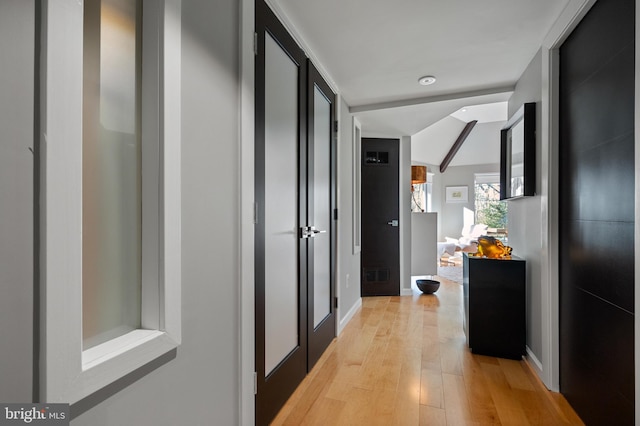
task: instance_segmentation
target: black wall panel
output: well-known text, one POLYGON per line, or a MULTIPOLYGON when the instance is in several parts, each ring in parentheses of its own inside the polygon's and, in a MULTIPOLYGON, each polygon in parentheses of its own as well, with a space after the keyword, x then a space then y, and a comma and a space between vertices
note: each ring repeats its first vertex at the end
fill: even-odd
POLYGON ((560 383, 561 391, 587 424, 634 424, 634 415, 634 146, 635 0, 599 0, 560 49, 560 383))

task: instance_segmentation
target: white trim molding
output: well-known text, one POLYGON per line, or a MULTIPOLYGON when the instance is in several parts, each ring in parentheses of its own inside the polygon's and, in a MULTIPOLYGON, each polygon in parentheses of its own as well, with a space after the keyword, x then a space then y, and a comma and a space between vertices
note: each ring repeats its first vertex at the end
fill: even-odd
POLYGON ((337 336, 339 336, 346 326, 355 315, 362 306, 362 298, 358 298, 354 304, 340 321, 338 325, 337 336))
POLYGON ((145 24, 152 26, 156 40, 154 59, 158 79, 153 106, 156 122, 157 184, 151 197, 159 214, 156 236, 150 247, 143 239, 143 249, 151 249, 155 256, 157 279, 142 282, 142 327, 84 351, 82 339, 82 168, 83 2, 76 0, 49 0, 42 3, 41 112, 41 158, 40 205, 41 210, 40 271, 41 314, 40 401, 74 403, 141 367, 177 347, 181 341, 181 174, 180 126, 181 108, 180 72, 181 54, 181 0, 145 1, 145 24))
POLYGON ((538 377, 542 377, 543 373, 543 368, 542 364, 528 346, 526 346, 526 353, 525 358, 528 363, 533 370, 535 371, 538 376, 538 377))
POLYGON ((255 208, 254 171, 255 131, 255 66, 254 43, 255 21, 255 0, 241 0, 240 51, 241 66, 239 70, 240 92, 240 163, 238 169, 241 192, 239 199, 241 216, 240 237, 240 262, 239 269, 240 285, 238 289, 239 311, 239 351, 241 358, 239 380, 239 425, 255 425, 255 411, 254 378, 255 370, 255 265, 254 258, 255 242, 254 220, 255 208))
POLYGON ((542 358, 537 360, 536 371, 547 388, 553 391, 559 391, 559 252, 558 229, 559 196, 558 192, 559 176, 559 153, 558 149, 559 127, 558 95, 559 61, 558 49, 597 0, 570 0, 544 39, 542 46, 542 116, 541 155, 542 159, 541 174, 541 203, 542 245, 541 270, 546 272, 541 278, 542 358))

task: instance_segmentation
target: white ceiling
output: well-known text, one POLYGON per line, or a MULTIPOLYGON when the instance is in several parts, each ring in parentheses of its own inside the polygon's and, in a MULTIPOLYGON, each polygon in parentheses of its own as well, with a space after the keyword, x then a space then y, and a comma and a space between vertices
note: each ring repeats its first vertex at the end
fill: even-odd
MULTIPOLYGON (((451 147, 467 123, 451 116, 447 116, 443 119, 412 136, 412 163, 439 166, 445 158, 451 147)), ((498 164, 500 156, 500 129, 504 126, 504 121, 478 122, 466 140, 449 165, 450 167, 481 164, 498 164)))
POLYGON ((508 102, 487 103, 489 104, 466 106, 451 114, 451 116, 460 120, 466 123, 475 120, 480 124, 484 123, 499 122, 506 121, 508 114, 508 102))
POLYGON ((508 100, 517 81, 540 47, 545 36, 569 0, 281 0, 280 0, 268 0, 280 14, 284 14, 339 90, 343 98, 363 124, 363 134, 392 136, 413 135, 463 107, 508 100), (417 81, 424 75, 434 75, 438 81, 430 86, 420 86, 417 81))

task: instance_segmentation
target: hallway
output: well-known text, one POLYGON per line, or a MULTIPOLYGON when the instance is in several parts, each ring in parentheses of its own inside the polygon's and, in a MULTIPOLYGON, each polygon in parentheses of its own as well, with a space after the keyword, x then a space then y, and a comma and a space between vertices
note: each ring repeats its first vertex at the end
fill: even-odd
POLYGON ((441 278, 441 287, 434 296, 415 294, 411 297, 383 297, 363 298, 363 306, 337 339, 333 341, 318 363, 287 402, 272 424, 277 425, 373 425, 550 425, 583 424, 560 394, 548 392, 524 362, 471 354, 467 349, 462 324, 462 285, 441 278))

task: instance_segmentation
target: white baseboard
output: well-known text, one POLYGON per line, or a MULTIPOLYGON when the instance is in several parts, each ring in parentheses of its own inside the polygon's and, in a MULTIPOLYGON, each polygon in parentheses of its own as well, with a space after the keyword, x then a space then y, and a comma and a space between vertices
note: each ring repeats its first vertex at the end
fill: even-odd
POLYGON ((401 296, 411 296, 413 295, 413 291, 412 289, 408 289, 405 288, 401 289, 401 296))
POLYGON ((342 320, 339 321, 338 325, 337 336, 341 334, 341 333, 344 328, 362 306, 362 298, 358 298, 352 307, 351 307, 342 320))
POLYGON ((528 346, 526 346, 526 353, 525 360, 536 374, 542 383, 544 383, 543 376, 543 366, 542 364, 528 346))

